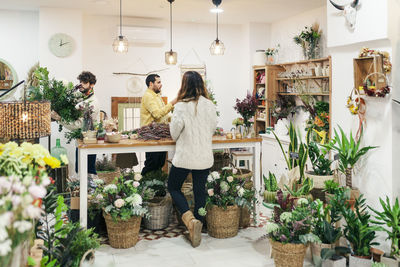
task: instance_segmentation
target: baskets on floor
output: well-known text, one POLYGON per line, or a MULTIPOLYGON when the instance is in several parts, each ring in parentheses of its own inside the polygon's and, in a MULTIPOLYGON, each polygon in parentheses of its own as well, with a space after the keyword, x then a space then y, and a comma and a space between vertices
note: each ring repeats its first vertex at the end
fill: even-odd
POLYGON ((118 218, 115 222, 110 215, 103 212, 104 217, 106 222, 107 230, 110 246, 114 248, 129 248, 135 246, 138 240, 140 225, 142 217, 134 216, 129 219, 125 221, 121 220, 118 218))
POLYGON ((307 248, 307 246, 303 244, 290 244, 292 243, 285 244, 271 240, 270 241, 272 248, 272 253, 276 267, 303 267, 304 258, 307 248))
POLYGON ((115 171, 111 172, 106 172, 108 171, 103 172, 101 171, 97 171, 97 174, 98 178, 102 180, 107 184, 115 183, 114 180, 116 177, 120 177, 121 173, 119 168, 118 167, 115 171))
POLYGON ((158 230, 166 228, 169 224, 169 216, 171 212, 172 204, 172 202, 170 196, 167 196, 160 199, 156 202, 149 202, 147 206, 148 208, 150 217, 145 217, 144 220, 144 224, 146 229, 154 230, 158 230))
POLYGON ((217 152, 215 152, 213 153, 214 157, 214 163, 210 171, 219 171, 224 167, 226 167, 230 165, 231 159, 229 153, 217 152))
POLYGON ((207 213, 206 217, 208 234, 213 237, 218 238, 227 238, 236 236, 239 228, 240 210, 238 206, 229 206, 225 209, 214 205, 210 208, 207 209, 207 213))

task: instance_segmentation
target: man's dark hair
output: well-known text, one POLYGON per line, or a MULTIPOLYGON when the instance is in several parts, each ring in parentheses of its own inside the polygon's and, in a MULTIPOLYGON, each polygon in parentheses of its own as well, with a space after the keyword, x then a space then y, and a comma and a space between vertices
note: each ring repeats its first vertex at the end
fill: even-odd
POLYGON ((83 71, 77 78, 80 82, 87 83, 89 82, 89 84, 96 84, 96 76, 90 72, 88 71, 83 71))
POLYGON ((161 77, 157 74, 151 74, 146 77, 146 81, 145 81, 148 88, 149 86, 151 81, 153 84, 156 80, 156 78, 160 78, 161 77))

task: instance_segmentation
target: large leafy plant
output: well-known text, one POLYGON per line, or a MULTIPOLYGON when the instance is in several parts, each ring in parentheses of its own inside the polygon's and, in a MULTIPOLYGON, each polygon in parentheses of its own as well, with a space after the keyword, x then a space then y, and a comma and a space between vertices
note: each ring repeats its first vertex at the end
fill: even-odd
MULTIPOLYGON (((286 244, 287 243, 301 243, 305 244, 309 242, 320 242, 318 237, 311 233, 312 225, 312 216, 313 212, 310 208, 308 200, 304 199, 299 199, 298 205, 293 209, 293 203, 286 205, 289 198, 291 197, 287 196, 284 201, 283 198, 278 201, 279 206, 274 209, 273 219, 267 223, 266 228, 267 234, 272 240, 286 244)), ((277 191, 281 197, 282 196, 282 192, 277 191)))
POLYGON ((329 194, 336 194, 338 192, 339 188, 339 183, 338 183, 333 180, 328 180, 324 181, 324 187, 323 191, 328 193, 329 194))
POLYGON ((308 155, 308 146, 310 134, 310 129, 307 133, 306 139, 306 143, 303 143, 300 136, 298 135, 296 130, 292 122, 290 122, 289 129, 289 135, 290 139, 289 148, 286 154, 285 149, 284 151, 282 144, 277 135, 273 132, 274 135, 280 147, 285 160, 287 164, 289 170, 291 170, 298 166, 300 171, 300 178, 298 183, 302 183, 304 176, 305 166, 307 161, 308 155))
POLYGON ((386 202, 381 199, 379 199, 383 210, 384 211, 380 212, 370 207, 369 207, 375 214, 375 219, 377 219, 372 222, 382 225, 386 225, 387 228, 382 228, 388 235, 387 239, 391 239, 391 249, 390 256, 395 256, 399 258, 400 256, 400 210, 399 201, 397 197, 395 201, 393 206, 390 203, 389 197, 386 196, 386 202))
POLYGON ((370 256, 370 248, 375 245, 379 245, 379 243, 374 241, 376 237, 376 231, 380 230, 380 227, 371 225, 371 216, 368 212, 365 199, 362 194, 355 202, 354 211, 347 206, 346 205, 342 206, 342 211, 343 217, 346 222, 344 229, 344 235, 349 242, 351 243, 354 255, 359 256, 370 256))
POLYGON ((346 186, 352 188, 352 180, 351 171, 360 158, 366 154, 370 150, 377 147, 371 146, 361 147, 361 134, 359 139, 355 140, 351 132, 349 138, 346 135, 341 127, 339 125, 340 135, 335 128, 335 135, 329 144, 323 146, 327 149, 330 149, 337 152, 339 157, 339 169, 342 173, 346 174, 346 186))
MULTIPOLYGON (((57 112, 61 118, 61 122, 67 124, 74 122, 79 119, 83 116, 82 110, 76 109, 77 104, 82 101, 82 94, 74 89, 73 83, 64 84, 63 81, 59 81, 55 79, 49 79, 49 72, 47 68, 39 67, 35 71, 35 79, 37 80, 29 89, 27 99, 33 101, 47 100, 51 102, 51 110, 57 112)), ((62 128, 61 123, 60 125, 60 131, 62 128)))
POLYGON ((290 194, 291 195, 294 197, 304 197, 308 195, 311 191, 313 188, 313 180, 308 177, 302 182, 304 183, 300 184, 293 183, 292 189, 290 189, 286 184, 285 187, 290 194))
POLYGON ((311 203, 311 209, 315 211, 313 218, 313 233, 318 236, 323 243, 328 244, 332 244, 336 242, 340 238, 341 234, 341 228, 335 228, 334 224, 342 218, 341 213, 335 207, 330 204, 324 205, 319 199, 311 203))
POLYGON ((310 142, 309 145, 309 157, 311 161, 314 174, 319 175, 331 175, 334 173, 331 169, 331 165, 332 161, 327 157, 328 150, 324 149, 325 150, 321 150, 315 142, 310 142))
POLYGON ((271 192, 275 192, 279 190, 279 189, 276 177, 274 173, 269 172, 268 178, 263 175, 264 185, 266 191, 271 192))

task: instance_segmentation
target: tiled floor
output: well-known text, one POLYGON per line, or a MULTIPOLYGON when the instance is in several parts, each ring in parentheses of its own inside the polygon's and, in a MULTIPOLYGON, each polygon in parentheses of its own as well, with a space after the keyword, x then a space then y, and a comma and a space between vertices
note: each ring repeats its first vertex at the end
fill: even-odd
MULTIPOLYGON (((148 240, 144 239, 139 241, 136 246, 128 249, 114 249, 107 245, 102 245, 96 252, 95 262, 93 266, 100 267, 130 267, 134 266, 147 267, 177 267, 196 266, 219 267, 223 266, 236 267, 270 267, 274 266, 273 259, 268 258, 269 252, 268 240, 263 237, 265 232, 263 228, 251 227, 246 229, 241 229, 236 237, 225 239, 216 239, 211 237, 206 234, 202 234, 202 242, 200 246, 196 248, 192 248, 189 242, 181 235, 175 238, 168 238, 164 237, 154 240, 148 240)), ((304 266, 311 266, 308 255, 304 266)))

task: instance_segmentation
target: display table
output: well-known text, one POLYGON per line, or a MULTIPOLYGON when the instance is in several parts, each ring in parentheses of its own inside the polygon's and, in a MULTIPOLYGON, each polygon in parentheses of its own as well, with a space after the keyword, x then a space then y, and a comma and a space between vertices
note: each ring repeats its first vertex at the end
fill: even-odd
MULTIPOLYGON (((81 141, 77 141, 79 167, 80 189, 80 221, 82 228, 87 226, 87 175, 87 165, 88 155, 93 154, 112 154, 140 152, 159 152, 163 151, 172 152, 175 150, 175 142, 172 140, 152 140, 146 141, 125 139, 127 140, 122 140, 118 143, 90 144, 85 144, 81 141)), ((254 166, 253 172, 254 174, 254 184, 256 191, 256 195, 260 190, 262 185, 261 168, 260 164, 261 158, 261 138, 227 139, 224 137, 213 137, 213 149, 247 148, 252 149, 254 166)), ((258 214, 257 209, 256 210, 256 214, 258 214)))

